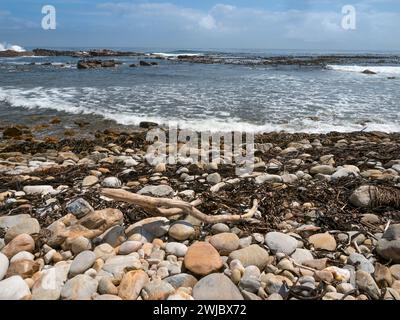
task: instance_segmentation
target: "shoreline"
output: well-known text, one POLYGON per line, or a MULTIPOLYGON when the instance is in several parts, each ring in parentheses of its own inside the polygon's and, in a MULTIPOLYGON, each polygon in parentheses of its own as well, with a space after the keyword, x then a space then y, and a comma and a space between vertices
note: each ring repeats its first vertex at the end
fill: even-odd
POLYGON ((399 250, 396 246, 400 219, 395 195, 400 179, 400 133, 369 132, 310 134, 275 132, 255 135, 255 170, 249 175, 237 176, 232 165, 222 163, 213 163, 195 164, 180 158, 177 164, 151 166, 145 159, 147 146, 146 133, 148 129, 105 128, 98 130, 85 125, 77 126, 75 135, 46 136, 47 127, 38 137, 32 128, 8 128, 7 139, 1 138, 6 128, 0 127, 0 186, 0 297, 19 299, 137 299, 152 300, 157 298, 174 300, 209 299, 248 299, 252 300, 313 299, 333 300, 400 299, 399 250), (222 223, 206 223, 178 210, 174 217, 155 217, 153 209, 112 199, 103 193, 111 194, 120 188, 132 193, 149 196, 153 199, 160 197, 188 202, 197 201, 196 209, 213 217, 221 215, 244 215, 253 205, 254 215, 246 220, 222 223), (59 270, 61 279, 52 290, 43 285, 49 274, 49 270, 59 270), (24 258, 20 261, 14 258, 17 254, 24 258), (375 188, 383 188, 373 196, 375 188), (12 287, 13 296, 7 296, 12 287), (361 186, 373 186, 366 190, 361 186))

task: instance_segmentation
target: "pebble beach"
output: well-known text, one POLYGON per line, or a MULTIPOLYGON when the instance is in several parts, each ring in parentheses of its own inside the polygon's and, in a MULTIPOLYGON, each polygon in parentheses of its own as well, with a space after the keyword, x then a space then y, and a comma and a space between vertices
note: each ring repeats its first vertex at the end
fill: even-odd
POLYGON ((154 167, 146 161, 146 128, 127 128, 87 130, 82 125, 57 135, 43 134, 60 122, 53 119, 41 127, 39 135, 38 128, 7 124, 0 129, 0 299, 25 300, 400 300, 400 135, 396 133, 368 132, 313 134, 275 132, 255 135, 255 167, 251 174, 236 176, 233 165, 225 164, 224 153, 214 163, 192 163, 182 155, 174 165, 160 163, 154 167), (208 223, 179 211, 174 215, 163 216, 136 204, 115 200, 104 194, 120 190, 154 199, 171 199, 186 204, 209 216, 226 215, 244 215, 255 208, 253 217, 226 222, 208 223))

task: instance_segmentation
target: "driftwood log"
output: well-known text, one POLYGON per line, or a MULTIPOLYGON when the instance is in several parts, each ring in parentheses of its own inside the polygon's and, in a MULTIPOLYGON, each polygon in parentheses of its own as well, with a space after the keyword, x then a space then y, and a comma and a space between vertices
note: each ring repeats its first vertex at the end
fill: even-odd
POLYGON ((206 215, 195 207, 201 204, 201 200, 196 200, 190 203, 184 201, 166 198, 158 198, 136 194, 120 189, 102 189, 101 194, 108 198, 118 201, 130 203, 139 206, 148 212, 156 216, 170 217, 176 215, 185 214, 190 215, 205 223, 212 224, 224 222, 234 222, 252 219, 258 208, 258 201, 254 199, 252 208, 248 212, 241 215, 231 215, 227 214, 221 215, 206 215))

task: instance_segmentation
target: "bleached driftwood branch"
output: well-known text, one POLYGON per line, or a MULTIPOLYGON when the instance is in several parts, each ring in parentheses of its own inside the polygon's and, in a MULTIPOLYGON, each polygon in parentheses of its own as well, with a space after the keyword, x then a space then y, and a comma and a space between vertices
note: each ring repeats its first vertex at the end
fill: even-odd
POLYGON ((102 189, 101 193, 108 198, 118 201, 125 202, 137 205, 141 207, 145 210, 152 213, 152 214, 167 217, 182 214, 187 214, 192 216, 205 223, 214 224, 224 222, 234 222, 251 219, 258 209, 258 201, 254 199, 252 208, 248 212, 241 215, 206 215, 195 207, 201 204, 201 200, 196 200, 190 203, 184 201, 165 198, 158 198, 136 194, 120 189, 102 189))

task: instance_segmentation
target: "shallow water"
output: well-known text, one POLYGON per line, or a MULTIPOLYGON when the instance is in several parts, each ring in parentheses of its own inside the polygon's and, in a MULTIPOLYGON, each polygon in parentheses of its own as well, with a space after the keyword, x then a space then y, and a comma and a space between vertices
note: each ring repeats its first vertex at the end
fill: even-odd
MULTIPOLYGON (((361 130, 400 131, 400 65, 364 65, 362 61, 355 65, 330 66, 326 68, 289 66, 254 66, 223 64, 201 64, 181 63, 165 60, 156 60, 159 66, 130 68, 129 64, 137 62, 144 57, 130 57, 116 58, 124 64, 114 69, 84 70, 75 69, 77 58, 65 57, 23 57, 25 58, 0 59, 0 118, 11 122, 27 114, 84 115, 89 119, 91 113, 122 124, 135 125, 142 121, 152 121, 164 124, 173 123, 182 127, 200 130, 232 130, 308 132, 353 131, 361 130), (365 75, 360 72, 366 69, 377 71, 377 75, 365 75), (41 66, 45 62, 52 62, 52 66, 41 66), (37 65, 26 65, 33 62, 37 65)), ((243 53, 234 55, 243 59, 243 53)))

